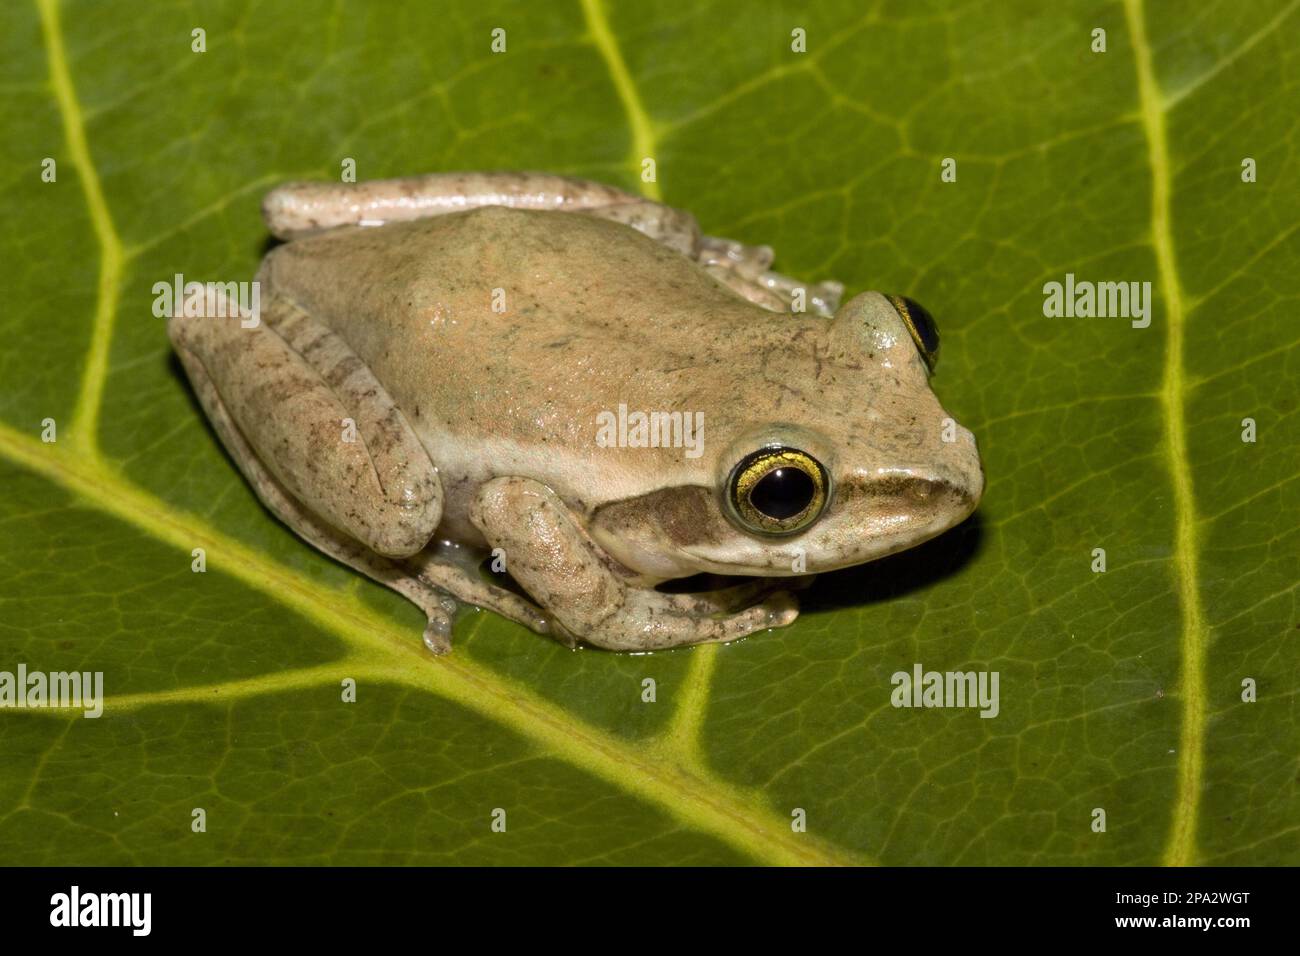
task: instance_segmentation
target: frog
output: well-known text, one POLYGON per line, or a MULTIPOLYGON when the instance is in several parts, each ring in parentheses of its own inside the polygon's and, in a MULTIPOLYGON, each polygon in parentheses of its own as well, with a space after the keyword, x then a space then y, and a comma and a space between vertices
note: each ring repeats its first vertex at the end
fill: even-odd
POLYGON ((946 413, 931 387, 940 341, 932 315, 910 298, 866 290, 844 301, 840 281, 805 283, 772 270, 773 248, 704 234, 693 214, 612 185, 543 172, 464 172, 347 183, 286 182, 263 197, 262 214, 274 240, 258 268, 259 315, 250 317, 212 302, 176 304, 167 333, 199 403, 229 455, 266 508, 313 547, 409 599, 425 613, 424 644, 434 655, 450 652, 454 622, 473 607, 495 613, 570 646, 639 653, 730 641, 793 623, 803 588, 817 574, 874 561, 934 538, 968 518, 982 497, 985 476, 974 436, 946 413))

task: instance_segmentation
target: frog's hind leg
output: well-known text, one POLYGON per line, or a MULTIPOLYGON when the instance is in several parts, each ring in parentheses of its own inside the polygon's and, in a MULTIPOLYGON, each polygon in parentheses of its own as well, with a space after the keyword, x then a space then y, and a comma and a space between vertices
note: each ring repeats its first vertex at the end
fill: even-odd
POLYGON ((267 193, 261 208, 267 225, 278 238, 291 239, 343 225, 379 225, 389 222, 419 219, 487 206, 502 206, 524 209, 576 212, 643 201, 639 197, 614 187, 582 179, 542 173, 500 172, 492 173, 442 173, 354 183, 287 183, 267 193))
POLYGON ((208 419, 262 502, 297 534, 322 551, 400 593, 423 609, 429 619, 425 642, 437 650, 448 649, 454 604, 444 592, 414 577, 388 556, 418 552, 430 538, 441 515, 442 492, 436 470, 396 409, 383 410, 384 391, 344 354, 344 343, 320 336, 320 327, 298 321, 286 303, 275 302, 262 316, 276 321, 248 326, 228 310, 219 294, 210 291, 202 308, 180 305, 167 330, 208 419), (345 417, 352 417, 357 427, 356 442, 343 441, 345 417))
POLYGON ((262 201, 264 222, 276 237, 289 240, 343 226, 377 226, 391 222, 415 220, 489 206, 576 213, 621 222, 691 258, 744 298, 775 311, 791 311, 798 290, 803 290, 806 309, 830 317, 838 307, 844 286, 832 280, 809 285, 769 270, 773 256, 771 248, 702 235, 692 214, 602 183, 584 179, 534 172, 482 172, 478 173, 442 173, 354 183, 288 183, 271 190, 262 201))
POLYGON ((375 553, 355 539, 332 528, 308 509, 264 466, 229 413, 216 384, 198 355, 186 347, 186 332, 182 329, 172 333, 180 357, 199 401, 222 442, 264 505, 294 532, 321 551, 401 594, 421 608, 428 618, 424 643, 437 652, 449 651, 451 629, 455 604, 446 594, 415 579, 394 562, 375 553))
POLYGON ((518 172, 444 173, 356 183, 288 183, 269 192, 262 202, 263 217, 271 231, 280 239, 292 239, 340 226, 354 225, 371 226, 448 214, 488 206, 576 213, 620 222, 690 257, 695 255, 700 239, 699 227, 691 214, 596 181, 542 173, 518 172))
POLYGON ((631 197, 630 201, 581 210, 582 214, 596 218, 602 218, 628 225, 645 235, 688 257, 695 257, 702 237, 696 219, 687 212, 649 200, 641 200, 631 197))
POLYGON ((748 300, 773 311, 784 312, 792 311, 799 290, 803 291, 805 309, 825 317, 833 317, 843 293, 843 284, 832 280, 815 283, 805 283, 770 270, 774 255, 772 247, 748 245, 725 238, 701 236, 698 244, 696 259, 709 273, 748 300))
POLYGON ((259 317, 233 315, 218 291, 208 289, 206 303, 189 298, 169 321, 168 332, 188 372, 211 381, 223 410, 263 465, 287 489, 330 524, 382 555, 403 558, 424 548, 441 519, 443 493, 436 467, 385 389, 343 339, 284 299, 273 294, 259 317))

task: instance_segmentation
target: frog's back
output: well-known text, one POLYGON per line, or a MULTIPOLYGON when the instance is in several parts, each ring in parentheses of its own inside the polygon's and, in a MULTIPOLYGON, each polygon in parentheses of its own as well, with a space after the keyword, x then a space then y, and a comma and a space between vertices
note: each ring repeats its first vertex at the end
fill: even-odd
POLYGON ((283 294, 342 336, 383 383, 440 469, 446 494, 445 520, 456 535, 473 533, 465 518, 477 483, 502 474, 523 475, 546 483, 572 507, 583 511, 670 485, 712 485, 716 479, 714 455, 686 456, 681 447, 639 448, 631 455, 598 446, 599 421, 625 405, 628 411, 680 413, 707 418, 709 450, 723 448, 734 431, 754 421, 792 420, 790 402, 803 400, 788 387, 767 386, 770 381, 814 381, 822 365, 815 352, 824 320, 769 311, 740 298, 684 256, 626 226, 584 215, 490 208, 373 228, 346 228, 291 242, 269 254, 262 274, 273 294, 283 294))
POLYGON ((466 212, 374 227, 344 227, 282 245, 272 252, 273 279, 280 290, 324 320, 344 306, 392 320, 394 309, 459 308, 464 319, 474 316, 490 323, 484 332, 494 336, 516 320, 560 326, 591 324, 611 334, 621 325, 629 331, 643 324, 636 305, 647 301, 649 289, 661 308, 681 307, 683 314, 696 314, 703 306, 734 306, 739 300, 681 254, 623 224, 580 214, 484 207, 466 212), (503 311, 493 311, 492 290, 500 288, 508 295, 503 311))
POLYGON ((446 427, 558 445, 591 438, 595 413, 629 401, 651 408, 690 408, 691 392, 709 391, 735 369, 738 345, 743 352, 793 320, 745 302, 682 255, 624 225, 583 215, 490 208, 373 228, 342 228, 275 249, 266 264, 271 285, 343 336, 405 409, 415 417, 433 416, 446 427))

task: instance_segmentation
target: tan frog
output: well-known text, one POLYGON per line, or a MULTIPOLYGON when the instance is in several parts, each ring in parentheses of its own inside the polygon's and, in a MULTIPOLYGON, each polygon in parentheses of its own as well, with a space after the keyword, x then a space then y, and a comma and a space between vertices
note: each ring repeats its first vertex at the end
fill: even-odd
POLYGON ((285 243, 268 252, 258 274, 262 305, 259 323, 176 314, 169 333, 210 421, 264 503, 307 542, 420 604, 429 616, 424 642, 436 652, 447 651, 457 601, 477 605, 565 641, 636 651, 731 639, 794 621, 798 608, 779 581, 865 562, 917 545, 965 519, 982 495, 983 475, 973 436, 948 417, 929 387, 939 340, 930 316, 909 300, 868 291, 839 306, 840 284, 806 285, 768 270, 772 250, 701 235, 691 215, 601 184, 537 173, 436 175, 350 185, 289 184, 272 191, 263 203, 266 222, 285 243), (714 592, 672 593, 655 585, 704 572, 755 578, 714 592), (479 570, 490 552, 517 586, 479 570))

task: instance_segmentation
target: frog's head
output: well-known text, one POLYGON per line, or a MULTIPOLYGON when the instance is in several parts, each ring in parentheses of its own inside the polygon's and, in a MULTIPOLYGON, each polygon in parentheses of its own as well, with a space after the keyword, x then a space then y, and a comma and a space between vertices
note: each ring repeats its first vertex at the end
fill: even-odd
POLYGON ((857 296, 806 336, 774 340, 770 349, 757 349, 753 359, 765 385, 711 429, 698 479, 604 506, 592 517, 591 532, 604 548, 629 567, 651 577, 670 578, 701 572, 778 576, 826 571, 862 563, 910 548, 960 523, 976 508, 985 482, 973 435, 946 414, 929 386, 940 342, 930 314, 909 299, 871 292, 857 296))

